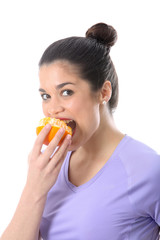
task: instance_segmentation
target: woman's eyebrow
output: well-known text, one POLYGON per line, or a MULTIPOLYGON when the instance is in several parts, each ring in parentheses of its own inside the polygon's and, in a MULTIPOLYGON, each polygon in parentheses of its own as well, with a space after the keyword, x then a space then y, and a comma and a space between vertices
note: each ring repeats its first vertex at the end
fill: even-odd
POLYGON ((62 83, 56 86, 56 88, 57 90, 65 86, 66 85, 70 84, 75 85, 75 83, 69 82, 65 82, 63 83, 62 83))
POLYGON ((42 92, 46 92, 44 89, 40 88, 39 87, 39 91, 42 92))
MULTIPOLYGON (((64 87, 66 85, 70 84, 75 85, 75 83, 69 82, 65 82, 63 83, 62 83, 56 86, 56 88, 57 90, 64 87)), ((39 89, 40 92, 44 92, 45 94, 46 91, 44 89, 40 88, 39 89)))

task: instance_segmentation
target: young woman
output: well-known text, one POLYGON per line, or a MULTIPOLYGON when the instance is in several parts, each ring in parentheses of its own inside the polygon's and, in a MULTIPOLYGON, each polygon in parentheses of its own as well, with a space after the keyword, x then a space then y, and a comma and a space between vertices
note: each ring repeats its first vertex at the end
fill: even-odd
POLYGON ((153 150, 147 146, 122 133, 116 128, 112 114, 118 103, 118 78, 109 54, 111 48, 117 40, 117 34, 114 28, 101 22, 91 27, 87 32, 85 37, 72 37, 60 40, 50 45, 43 54, 39 64, 40 94, 42 98, 43 115, 64 120, 72 127, 73 133, 72 137, 68 135, 61 146, 55 151, 64 132, 61 128, 42 154, 41 150, 44 139, 52 127, 48 124, 40 133, 29 156, 29 165, 27 181, 15 214, 10 224, 2 236, 0 240, 37 240, 39 235, 45 240, 109 240, 157 240, 159 235, 160 215, 160 156, 153 150))

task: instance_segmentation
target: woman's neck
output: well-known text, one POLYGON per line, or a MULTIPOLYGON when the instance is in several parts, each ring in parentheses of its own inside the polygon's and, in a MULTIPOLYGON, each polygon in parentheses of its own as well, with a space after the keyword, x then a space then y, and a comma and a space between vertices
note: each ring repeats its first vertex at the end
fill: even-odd
POLYGON ((114 121, 111 115, 107 116, 107 119, 105 115, 101 117, 101 122, 99 128, 89 141, 84 145, 79 148, 74 152, 72 154, 70 159, 68 177, 69 175, 69 179, 74 185, 79 186, 85 183, 95 176, 100 169, 104 166, 111 156, 120 142, 124 136, 116 127, 114 123, 114 121))
POLYGON ((96 158, 107 154, 107 152, 110 156, 115 149, 124 136, 117 128, 114 122, 114 120, 112 116, 108 111, 105 110, 101 112, 101 121, 99 127, 95 133, 88 142, 76 150, 77 154, 83 158, 84 159, 92 160, 93 162, 93 159, 98 159, 96 158))

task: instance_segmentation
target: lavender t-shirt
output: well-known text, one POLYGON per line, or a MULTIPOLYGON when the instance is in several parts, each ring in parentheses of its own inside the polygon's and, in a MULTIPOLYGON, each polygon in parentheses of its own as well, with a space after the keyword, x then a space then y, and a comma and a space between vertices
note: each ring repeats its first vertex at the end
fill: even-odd
POLYGON ((67 156, 63 165, 56 183, 49 192, 41 223, 40 229, 41 235, 44 240, 158 240, 158 236, 160 221, 160 156, 154 150, 126 135, 119 144, 110 158, 99 172, 89 181, 81 186, 77 187, 70 182, 68 178, 68 169, 71 152, 68 152, 67 156))

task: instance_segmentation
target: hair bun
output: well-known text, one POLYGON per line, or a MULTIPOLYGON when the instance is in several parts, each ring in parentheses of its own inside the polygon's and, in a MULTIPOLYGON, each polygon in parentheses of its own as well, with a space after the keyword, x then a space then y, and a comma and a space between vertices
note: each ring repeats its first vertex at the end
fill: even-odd
POLYGON ((115 43, 117 40, 117 33, 115 29, 111 26, 104 23, 97 23, 87 30, 86 35, 87 38, 92 38, 97 40, 97 42, 99 42, 104 45, 108 48, 112 47, 115 43))

